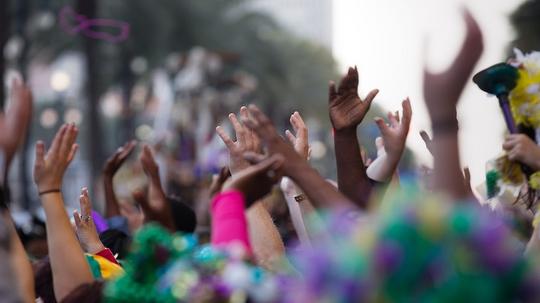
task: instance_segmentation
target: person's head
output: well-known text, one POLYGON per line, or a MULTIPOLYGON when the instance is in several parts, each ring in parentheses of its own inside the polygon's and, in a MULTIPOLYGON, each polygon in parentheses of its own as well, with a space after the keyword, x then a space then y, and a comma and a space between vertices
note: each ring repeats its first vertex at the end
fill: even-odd
POLYGON ((177 231, 185 233, 194 233, 197 223, 196 215, 192 208, 183 202, 178 197, 168 196, 167 199, 171 207, 171 211, 175 226, 177 231))
POLYGON ((130 241, 130 237, 123 232, 117 229, 109 229, 99 234, 99 237, 105 247, 109 248, 113 253, 117 255, 117 258, 122 259, 127 255, 129 247, 130 241))
POLYGON ((49 257, 46 257, 41 260, 35 263, 33 267, 34 267, 35 292, 37 298, 40 298, 43 303, 55 303, 57 302, 55 297, 53 285, 52 269, 51 268, 49 257))

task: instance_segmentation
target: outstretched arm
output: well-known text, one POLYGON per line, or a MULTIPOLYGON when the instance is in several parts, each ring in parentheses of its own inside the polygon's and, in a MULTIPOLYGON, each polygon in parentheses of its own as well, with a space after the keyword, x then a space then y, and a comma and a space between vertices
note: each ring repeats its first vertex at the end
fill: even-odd
POLYGON ((93 281, 91 271, 76 237, 65 210, 61 189, 64 174, 69 164, 74 158, 77 148, 76 140, 78 129, 73 125, 63 125, 57 133, 47 153, 43 142, 39 141, 36 146, 36 161, 34 167, 34 179, 39 191, 42 205, 45 211, 46 217, 47 238, 50 260, 53 276, 53 284, 55 295, 58 301, 62 301, 69 293, 79 286, 93 281))
POLYGON ((338 179, 338 186, 341 192, 361 208, 366 208, 372 188, 372 184, 367 176, 365 167, 362 160, 359 143, 357 135, 357 128, 369 110, 372 101, 378 93, 378 90, 374 90, 369 93, 367 97, 363 100, 358 96, 358 70, 356 68, 349 68, 347 75, 344 76, 337 90, 333 81, 330 85, 329 90, 329 111, 330 117, 334 130, 334 139, 338 179))
POLYGON ((116 151, 107 161, 103 170, 103 177, 105 196, 105 217, 108 218, 121 215, 119 204, 117 200, 116 196, 114 192, 113 181, 114 176, 119 169, 132 152, 137 144, 137 141, 131 141, 116 150, 116 151))
POLYGON ((456 199, 463 199, 472 196, 461 173, 458 145, 458 139, 457 104, 464 88, 470 77, 473 70, 483 51, 482 33, 476 21, 468 11, 464 9, 464 18, 466 22, 467 30, 466 38, 458 55, 448 70, 438 74, 433 74, 425 70, 424 75, 424 93, 425 101, 431 121, 434 138, 431 148, 434 158, 434 179, 436 189, 447 194, 456 199))
MULTIPOLYGON (((272 270, 276 269, 276 264, 275 260, 284 255, 285 253, 283 242, 275 225, 268 211, 260 200, 247 209, 245 216, 247 220, 249 239, 254 256, 258 264, 266 269, 272 270)), ((244 152, 250 152, 261 153, 260 141, 256 134, 251 130, 247 128, 240 122, 235 114, 231 112, 229 119, 235 131, 235 142, 225 133, 222 127, 217 127, 217 132, 227 147, 229 154, 231 173, 234 177, 240 171, 250 166, 250 163, 245 160, 243 156, 244 152)), ((245 119, 248 118, 248 110, 244 105, 240 110, 240 116, 245 119)))

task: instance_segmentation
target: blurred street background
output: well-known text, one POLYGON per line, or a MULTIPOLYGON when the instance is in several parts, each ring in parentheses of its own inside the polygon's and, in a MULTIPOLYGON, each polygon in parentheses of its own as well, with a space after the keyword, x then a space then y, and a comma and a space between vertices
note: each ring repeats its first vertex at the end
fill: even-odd
MULTIPOLYGON (((444 68, 459 46, 463 37, 463 26, 458 12, 464 1, 392 0, 125 0, 4 0, 0 4, 0 47, 3 51, 0 64, 0 102, 7 103, 11 78, 21 76, 31 85, 35 97, 34 121, 28 140, 14 162, 9 177, 13 201, 23 201, 16 208, 38 212, 39 203, 32 180, 33 144, 39 138, 48 143, 61 123, 74 122, 80 126, 80 152, 69 170, 64 190, 67 204, 75 208, 80 187, 89 184, 93 191, 100 192, 100 174, 104 161, 119 146, 132 139, 151 143, 159 153, 158 159, 168 192, 193 199, 199 187, 228 160, 221 142, 215 134, 215 126, 224 123, 229 113, 248 103, 258 104, 271 116, 280 130, 286 131, 290 114, 297 110, 305 117, 310 131, 311 161, 325 177, 335 178, 332 132, 327 115, 327 89, 329 80, 338 80, 348 66, 357 65, 360 71, 360 95, 378 87, 381 91, 360 132, 361 143, 373 158, 376 154, 374 140, 379 134, 372 118, 400 108, 400 101, 409 96, 413 103, 413 124, 401 172, 413 174, 419 163, 429 164, 429 157, 417 132, 421 129, 429 130, 421 89, 422 65, 427 61, 435 70, 444 68), (115 40, 123 30, 114 26, 84 26, 84 20, 107 19, 120 21, 130 29, 125 39, 115 40)), ((540 5, 521 6, 522 0, 476 0, 466 2, 486 32, 486 53, 481 62, 482 67, 505 60, 511 52, 512 40, 525 51, 540 49, 538 30, 540 5)), ((480 183, 484 177, 484 161, 500 154, 504 125, 496 102, 471 85, 460 110, 462 146, 478 146, 463 154, 464 164, 471 167, 473 182, 480 183)), ((120 197, 128 198, 132 189, 145 181, 132 176, 141 168, 132 164, 120 173, 121 186, 116 189, 120 197)), ((102 194, 96 194, 95 202, 99 210, 102 194)))

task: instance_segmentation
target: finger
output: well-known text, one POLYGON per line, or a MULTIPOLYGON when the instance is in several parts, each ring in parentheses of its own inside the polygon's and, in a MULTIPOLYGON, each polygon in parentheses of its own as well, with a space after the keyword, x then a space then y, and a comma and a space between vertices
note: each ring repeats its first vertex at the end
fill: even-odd
POLYGON ((229 167, 227 166, 225 166, 221 168, 219 176, 219 181, 223 183, 224 182, 229 178, 231 177, 231 173, 229 167))
POLYGON ((395 113, 389 112, 388 112, 387 116, 390 124, 392 128, 397 129, 399 127, 399 123, 394 114, 395 113))
POLYGON ((333 99, 334 101, 338 95, 336 90, 336 86, 334 81, 330 81, 329 84, 329 103, 332 103, 333 99))
POLYGON ((471 179, 471 176, 469 167, 465 167, 464 170, 464 177, 466 182, 469 183, 470 183, 471 179))
POLYGON ((355 93, 358 87, 358 70, 351 67, 349 67, 347 74, 343 77, 341 82, 339 86, 338 87, 338 94, 342 95, 346 93, 351 90, 355 90, 355 93))
POLYGON ((240 144, 245 145, 246 139, 246 133, 244 128, 240 122, 239 122, 237 117, 234 113, 230 113, 232 114, 229 114, 229 119, 231 122, 235 131, 236 135, 236 139, 240 144))
POLYGON ((365 97, 364 102, 366 102, 368 107, 368 110, 371 105, 372 102, 375 98, 378 95, 379 91, 378 89, 374 89, 365 97))
POLYGON ((291 117, 291 123, 295 131, 297 136, 303 138, 307 136, 307 129, 304 122, 302 118, 298 112, 295 112, 291 117))
POLYGON ((503 149, 507 151, 511 150, 511 149, 516 145, 511 142, 504 142, 503 145, 503 149))
POLYGON ((222 126, 217 126, 216 129, 216 131, 221 139, 229 150, 233 148, 234 148, 234 143, 227 133, 225 131, 222 126))
POLYGON ((62 141, 67 129, 68 126, 69 125, 65 124, 61 126, 61 127, 57 132, 53 140, 49 149, 48 154, 55 155, 58 151, 60 147, 62 141))
POLYGON ((78 211, 76 210, 74 210, 73 215, 73 219, 74 217, 75 224, 77 228, 81 227, 81 217, 78 211))
MULTIPOLYGON (((255 133, 251 130, 244 127, 244 129, 246 132, 246 149, 248 150, 257 151, 258 147, 258 139, 255 133)), ((249 112, 246 106, 242 106, 240 109, 240 118, 242 121, 247 120, 249 120, 249 112)))
POLYGON ((74 144, 77 136, 78 130, 74 124, 70 124, 67 129, 60 146, 59 152, 59 156, 69 158, 69 153, 71 152, 73 144, 74 144))
POLYGON ((411 103, 409 98, 406 98, 402 103, 402 109, 403 113, 401 125, 402 125, 404 131, 408 132, 409 130, 412 117, 412 110, 411 103))
POLYGON ((81 194, 79 198, 80 206, 81 210, 81 214, 84 216, 91 216, 92 212, 92 207, 88 193, 88 189, 85 187, 81 190, 81 194))
POLYGON ((383 119, 379 117, 377 117, 374 119, 381 133, 382 134, 384 135, 388 133, 389 129, 389 127, 383 119))
POLYGON ((45 150, 45 146, 43 141, 39 141, 36 143, 35 150, 36 161, 35 163, 40 166, 44 164, 45 150))
POLYGON ((401 119, 399 113, 399 111, 395 111, 394 116, 398 122, 399 123, 401 119))
POLYGON ((262 124, 267 122, 270 120, 266 116, 256 105, 252 104, 248 106, 248 108, 250 115, 253 117, 254 121, 260 124, 262 124))
POLYGON ((240 109, 240 118, 243 119, 249 119, 249 112, 247 107, 246 106, 242 106, 240 109))
POLYGON ((427 133, 426 131, 422 130, 420 131, 420 135, 422 139, 425 143, 426 145, 430 145, 432 141, 430 137, 427 133))
POLYGON ((293 145, 296 143, 296 138, 292 133, 290 130, 286 130, 285 134, 290 143, 293 145))
POLYGON ((252 104, 248 108, 250 114, 253 118, 252 120, 256 126, 255 131, 261 139, 267 139, 271 136, 276 135, 275 130, 270 120, 257 106, 252 104))
POLYGON ((132 140, 124 145, 122 150, 119 155, 118 160, 123 161, 132 153, 135 148, 137 144, 137 142, 136 140, 132 140))
POLYGON ((78 144, 73 144, 67 158, 67 162, 70 163, 74 158, 78 149, 78 144))

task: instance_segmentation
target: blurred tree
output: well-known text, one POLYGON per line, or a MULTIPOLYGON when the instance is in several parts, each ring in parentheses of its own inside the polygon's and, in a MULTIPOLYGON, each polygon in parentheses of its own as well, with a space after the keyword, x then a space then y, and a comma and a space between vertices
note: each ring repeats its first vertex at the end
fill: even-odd
POLYGON ((540 51, 540 0, 528 0, 519 6, 511 16, 511 22, 515 29, 516 37, 514 41, 512 42, 510 52, 512 48, 516 47, 525 52, 536 51, 540 51))

